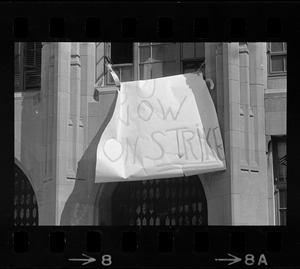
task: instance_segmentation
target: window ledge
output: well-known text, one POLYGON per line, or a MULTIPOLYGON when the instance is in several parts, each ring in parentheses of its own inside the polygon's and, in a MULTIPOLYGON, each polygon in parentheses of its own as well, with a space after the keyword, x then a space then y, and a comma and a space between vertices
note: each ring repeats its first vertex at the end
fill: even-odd
POLYGON ((118 87, 114 86, 116 87, 108 87, 110 88, 106 87, 102 88, 103 87, 95 87, 94 93, 94 97, 93 95, 95 101, 99 101, 100 100, 100 96, 102 95, 111 94, 116 94, 118 91, 118 87))
POLYGON ((287 72, 279 72, 277 73, 268 73, 268 78, 281 77, 286 77, 287 76, 287 72))
POLYGON ((285 89, 266 89, 265 92, 265 94, 280 93, 285 93, 288 91, 285 89))
POLYGON ((21 99, 23 97, 22 92, 14 92, 14 99, 21 99))
POLYGON ((119 88, 115 86, 107 86, 101 87, 97 86, 96 88, 95 86, 95 91, 96 91, 104 93, 116 93, 114 92, 118 91, 119 88))
POLYGON ((19 92, 14 92, 14 99, 18 99, 31 98, 42 93, 41 92, 40 90, 37 91, 29 91, 23 92, 25 91, 19 92))

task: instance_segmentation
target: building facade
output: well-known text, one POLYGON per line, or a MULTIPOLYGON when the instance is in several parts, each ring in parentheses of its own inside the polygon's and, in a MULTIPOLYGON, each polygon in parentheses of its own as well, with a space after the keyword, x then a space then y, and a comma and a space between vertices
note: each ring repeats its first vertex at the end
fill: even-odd
POLYGON ((15 199, 15 225, 244 225, 285 225, 287 208, 286 201, 287 189, 286 166, 286 110, 287 50, 286 43, 65 43, 15 43, 15 199), (122 82, 162 77, 201 70, 206 78, 210 78, 215 86, 210 91, 217 113, 223 140, 227 167, 226 171, 208 173, 190 177, 118 183, 95 183, 96 150, 101 135, 113 112, 118 90, 105 66, 108 58, 112 61, 114 69, 122 82))

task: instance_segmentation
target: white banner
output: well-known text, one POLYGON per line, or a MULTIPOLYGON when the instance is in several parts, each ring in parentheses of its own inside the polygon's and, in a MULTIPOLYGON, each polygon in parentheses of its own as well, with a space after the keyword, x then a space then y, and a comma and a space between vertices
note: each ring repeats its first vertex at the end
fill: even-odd
POLYGON ((141 180, 187 176, 226 169, 222 139, 216 113, 211 97, 201 73, 193 73, 148 80, 121 83, 113 116, 102 134, 97 150, 96 174, 95 183, 141 180))

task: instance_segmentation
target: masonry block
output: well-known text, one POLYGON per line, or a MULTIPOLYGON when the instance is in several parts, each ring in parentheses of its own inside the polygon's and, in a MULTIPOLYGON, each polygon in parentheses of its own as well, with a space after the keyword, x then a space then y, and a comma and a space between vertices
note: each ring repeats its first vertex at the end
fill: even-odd
MULTIPOLYGON (((69 117, 65 115, 61 114, 62 115, 57 116, 57 122, 56 131, 57 139, 58 139, 62 141, 67 141, 68 137, 68 133, 69 131, 68 127, 69 121, 69 117)), ((54 126, 53 128, 55 128, 54 126)))
POLYGON ((43 205, 39 206, 39 224, 40 226, 45 225, 55 225, 55 203, 50 203, 43 205))
POLYGON ((100 116, 98 117, 89 117, 88 120, 88 143, 90 143, 97 133, 98 132, 106 117, 107 116, 100 116))
POLYGON ((224 219, 225 210, 224 207, 224 200, 223 196, 220 196, 209 199, 207 202, 208 206, 208 223, 211 225, 224 225, 225 220, 224 219))
POLYGON ((232 219, 232 199, 230 194, 223 196, 223 202, 224 218, 224 225, 231 225, 233 224, 232 219))
POLYGON ((246 83, 248 84, 250 83, 249 74, 249 68, 248 66, 246 67, 241 67, 239 68, 240 72, 239 71, 240 75, 239 73, 240 82, 246 83))
POLYGON ((264 105, 264 90, 262 85, 254 84, 252 85, 250 85, 250 102, 251 106, 255 107, 258 106, 263 107, 264 105))
POLYGON ((226 103, 226 95, 228 95, 229 100, 227 101, 235 103, 240 103, 240 81, 234 80, 229 80, 229 84, 228 93, 226 92, 224 92, 225 98, 224 98, 226 103))
POLYGON ((247 83, 241 82, 240 85, 240 101, 241 105, 245 106, 249 105, 250 101, 249 98, 250 100, 249 91, 249 84, 247 83))
POLYGON ((252 107, 253 112, 254 116, 254 124, 258 126, 254 128, 254 129, 256 133, 265 134, 265 124, 267 121, 265 117, 265 111, 264 107, 252 107))
POLYGON ((57 67, 57 72, 58 76, 59 76, 70 79, 70 65, 71 57, 70 53, 65 52, 63 53, 59 51, 58 50, 58 54, 56 59, 57 67))
POLYGON ((240 81, 240 70, 239 65, 235 64, 229 64, 228 67, 228 78, 229 80, 233 80, 240 81))
POLYGON ((228 122, 230 130, 240 131, 240 104, 236 103, 230 103, 229 106, 229 122, 228 122))
MULTIPOLYGON (((61 92, 57 93, 57 102, 55 105, 53 113, 55 115, 69 115, 70 105, 70 94, 66 92, 61 92)), ((56 102, 55 98, 54 97, 54 102, 56 102)))
POLYGON ((249 171, 239 171, 239 175, 237 174, 233 175, 231 178, 231 194, 237 194, 242 195, 245 193, 246 187, 246 178, 250 178, 249 171))
POLYGON ((255 83, 263 86, 264 84, 264 74, 263 69, 257 69, 259 68, 255 69, 255 76, 256 80, 255 78, 255 83))
POLYGON ((262 152, 267 152, 267 145, 265 139, 265 135, 260 133, 255 135, 257 135, 258 146, 257 150, 264 151, 262 152))
POLYGON ((105 94, 100 94, 99 98, 99 102, 95 103, 90 103, 88 108, 89 114, 89 116, 101 116, 108 115, 109 112, 111 108, 111 106, 115 97, 115 93, 103 93, 105 94))
POLYGON ((80 68, 72 67, 72 77, 70 81, 70 93, 73 94, 80 94, 80 86, 81 82, 80 77, 80 68))
POLYGON ((269 77, 267 83, 267 88, 270 89, 281 89, 286 90, 287 88, 287 78, 286 76, 283 76, 279 77, 269 77))
POLYGON ((239 43, 233 42, 231 43, 223 43, 223 54, 225 58, 228 62, 228 64, 233 64, 238 66, 239 64, 239 43))
POLYGON ((57 151, 57 156, 66 157, 67 159, 68 155, 68 143, 66 141, 62 140, 56 140, 58 141, 54 141, 52 142, 56 143, 57 151))
POLYGON ((247 51, 242 53, 240 52, 239 60, 239 63, 240 69, 249 68, 249 54, 247 51))
POLYGON ((230 147, 230 162, 231 176, 240 176, 241 168, 241 154, 247 155, 244 152, 245 150, 238 147, 230 147))
POLYGON ((68 76, 56 75, 54 75, 55 82, 54 87, 54 93, 60 92, 64 92, 69 93, 70 91, 70 76, 66 77, 68 76))

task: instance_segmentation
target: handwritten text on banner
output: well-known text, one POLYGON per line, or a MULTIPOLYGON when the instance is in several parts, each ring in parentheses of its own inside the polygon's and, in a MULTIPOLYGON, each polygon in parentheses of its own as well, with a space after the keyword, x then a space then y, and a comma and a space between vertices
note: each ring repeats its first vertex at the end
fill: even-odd
POLYGON ((225 157, 221 135, 216 113, 211 97, 201 73, 187 74, 147 80, 122 83, 113 115, 102 135, 97 149, 96 182, 111 182, 160 178, 179 177, 185 175, 192 175, 225 169, 225 157))

